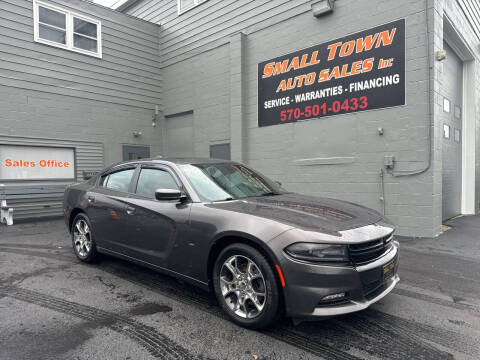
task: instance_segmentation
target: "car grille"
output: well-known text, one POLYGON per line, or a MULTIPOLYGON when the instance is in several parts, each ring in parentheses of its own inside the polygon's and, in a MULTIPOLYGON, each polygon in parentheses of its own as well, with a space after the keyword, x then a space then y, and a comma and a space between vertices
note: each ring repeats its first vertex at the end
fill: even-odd
POLYGON ((354 264, 362 264, 370 262, 380 257, 388 251, 391 247, 393 235, 391 233, 381 238, 366 242, 357 244, 353 244, 349 245, 349 251, 351 259, 354 264))
POLYGON ((385 283, 381 281, 383 280, 379 280, 375 282, 364 286, 364 295, 367 300, 371 300, 382 292, 388 287, 388 283, 385 283))

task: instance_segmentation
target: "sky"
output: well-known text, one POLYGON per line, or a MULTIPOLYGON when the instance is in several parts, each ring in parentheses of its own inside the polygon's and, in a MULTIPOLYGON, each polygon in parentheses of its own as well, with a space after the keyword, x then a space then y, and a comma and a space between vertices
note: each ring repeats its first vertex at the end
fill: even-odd
POLYGON ((127 0, 92 0, 96 3, 109 7, 116 8, 125 2, 127 0))

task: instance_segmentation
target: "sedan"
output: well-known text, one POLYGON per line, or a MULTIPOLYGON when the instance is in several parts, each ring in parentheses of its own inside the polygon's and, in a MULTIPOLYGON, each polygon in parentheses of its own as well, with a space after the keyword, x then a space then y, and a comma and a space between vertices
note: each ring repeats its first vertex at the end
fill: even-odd
POLYGON ((118 257, 156 270, 214 292, 221 307, 236 324, 253 329, 260 329, 270 325, 284 315, 297 321, 327 317, 363 310, 389 293, 400 280, 397 274, 399 243, 393 239, 394 228, 388 220, 374 210, 345 201, 302 195, 286 191, 281 184, 238 162, 207 159, 175 159, 153 158, 125 162, 110 166, 86 182, 68 186, 64 196, 64 211, 75 254, 83 262, 94 262, 101 253, 118 257))

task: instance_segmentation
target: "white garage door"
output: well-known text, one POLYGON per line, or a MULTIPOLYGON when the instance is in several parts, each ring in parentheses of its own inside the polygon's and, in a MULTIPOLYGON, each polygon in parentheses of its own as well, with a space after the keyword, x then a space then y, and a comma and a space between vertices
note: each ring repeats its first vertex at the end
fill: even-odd
POLYGON ((443 131, 442 150, 442 154, 443 173, 442 177, 443 191, 443 208, 442 215, 444 220, 459 215, 461 211, 462 164, 462 117, 463 113, 462 104, 463 80, 463 62, 448 45, 444 42, 444 49, 447 50, 447 56, 443 64, 443 71, 441 92, 443 104, 443 109, 441 116, 443 131))

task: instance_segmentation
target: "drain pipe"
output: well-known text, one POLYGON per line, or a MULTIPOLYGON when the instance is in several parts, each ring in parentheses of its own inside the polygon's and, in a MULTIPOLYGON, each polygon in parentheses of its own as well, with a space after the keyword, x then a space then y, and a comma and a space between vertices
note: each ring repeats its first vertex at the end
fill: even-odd
POLYGON ((428 88, 428 96, 427 109, 428 113, 427 118, 427 129, 428 133, 427 138, 428 144, 427 151, 428 157, 426 166, 422 169, 411 171, 401 171, 403 170, 391 171, 389 172, 392 176, 397 177, 409 176, 418 175, 422 174, 426 172, 430 169, 432 162, 432 128, 434 125, 433 110, 433 106, 434 96, 431 95, 432 89, 431 84, 432 68, 434 68, 434 63, 432 64, 431 48, 430 43, 430 37, 428 7, 429 0, 425 0, 425 9, 426 31, 425 33, 426 37, 426 47, 428 66, 428 80, 427 84, 428 88))
POLYGON ((384 172, 383 168, 381 168, 379 173, 380 179, 380 196, 379 198, 382 203, 382 213, 385 217, 386 211, 385 198, 384 179, 384 172))

